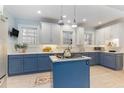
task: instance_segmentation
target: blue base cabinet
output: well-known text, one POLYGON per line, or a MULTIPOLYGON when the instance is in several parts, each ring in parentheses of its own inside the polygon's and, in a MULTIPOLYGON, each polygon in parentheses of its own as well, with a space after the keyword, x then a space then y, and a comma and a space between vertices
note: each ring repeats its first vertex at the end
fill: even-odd
POLYGON ((99 57, 99 52, 84 52, 82 55, 86 56, 91 57, 90 64, 91 65, 99 65, 100 62, 98 61, 100 60, 99 57))
MULTIPOLYGON (((46 71, 50 71, 52 69, 52 65, 51 61, 49 57, 50 55, 54 55, 52 54, 27 54, 23 55, 9 55, 8 58, 8 75, 15 75, 28 73, 37 72, 46 71)), ((86 56, 93 58, 91 59, 89 64, 92 65, 100 65, 110 68, 117 70, 122 70, 123 68, 123 54, 114 53, 98 52, 86 52, 82 53, 74 53, 79 55, 86 56)))
POLYGON ((38 55, 38 70, 40 71, 44 71, 51 70, 52 65, 51 61, 49 57, 51 55, 38 55))
POLYGON ((23 57, 21 56, 9 56, 8 59, 9 57, 8 70, 8 74, 10 75, 19 74, 23 73, 23 57))
POLYGON ((14 75, 23 74, 37 72, 46 71, 50 71, 52 66, 51 67, 51 62, 50 57, 49 59, 50 54, 27 54, 23 55, 9 55, 8 58, 8 74, 9 76, 14 75))
POLYGON ((111 68, 117 70, 122 70, 123 68, 123 54, 119 54, 109 53, 101 53, 100 56, 100 65, 111 68))
POLYGON ((24 58, 24 72, 34 72, 38 70, 37 56, 38 55, 24 55, 23 60, 24 58))
POLYGON ((90 86, 90 69, 89 62, 85 60, 86 61, 78 61, 74 62, 76 61, 63 62, 59 62, 53 63, 53 87, 56 88, 89 88, 90 86))

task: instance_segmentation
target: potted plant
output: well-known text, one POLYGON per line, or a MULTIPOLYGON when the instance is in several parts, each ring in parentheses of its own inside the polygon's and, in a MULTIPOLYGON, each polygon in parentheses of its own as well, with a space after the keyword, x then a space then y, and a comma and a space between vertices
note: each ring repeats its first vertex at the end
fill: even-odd
POLYGON ((27 44, 23 43, 21 47, 23 53, 26 52, 27 46, 27 44))
POLYGON ((24 43, 20 44, 16 43, 18 44, 15 44, 15 50, 23 53, 26 52, 27 46, 28 48, 27 44, 24 43))

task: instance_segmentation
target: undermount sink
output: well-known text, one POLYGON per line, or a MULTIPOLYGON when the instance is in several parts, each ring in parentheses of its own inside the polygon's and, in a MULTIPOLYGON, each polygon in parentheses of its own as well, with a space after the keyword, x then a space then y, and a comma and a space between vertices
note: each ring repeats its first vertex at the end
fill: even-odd
POLYGON ((80 54, 72 54, 72 56, 70 57, 63 57, 62 55, 60 56, 56 56, 59 58, 64 59, 77 58, 82 58, 86 57, 80 54))

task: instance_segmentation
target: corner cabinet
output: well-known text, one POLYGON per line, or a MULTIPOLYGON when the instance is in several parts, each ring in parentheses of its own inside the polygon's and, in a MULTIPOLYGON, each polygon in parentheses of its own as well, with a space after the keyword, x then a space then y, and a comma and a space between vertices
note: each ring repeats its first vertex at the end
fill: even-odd
POLYGON ((100 58, 99 54, 101 54, 99 52, 85 52, 81 54, 84 56, 92 57, 91 58, 90 63, 89 61, 90 66, 95 65, 99 65, 101 63, 99 62, 100 58))
POLYGON ((109 53, 101 53, 100 58, 100 65, 111 68, 117 70, 122 70, 123 68, 123 54, 119 54, 109 53))
POLYGON ((59 44, 60 42, 60 26, 58 24, 52 23, 42 22, 41 25, 41 30, 39 36, 39 42, 42 44, 59 44))

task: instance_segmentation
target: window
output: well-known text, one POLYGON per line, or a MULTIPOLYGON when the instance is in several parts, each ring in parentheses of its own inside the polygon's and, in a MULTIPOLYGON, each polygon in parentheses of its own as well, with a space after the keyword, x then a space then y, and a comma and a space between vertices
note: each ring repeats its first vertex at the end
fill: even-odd
POLYGON ((36 26, 20 26, 19 28, 21 32, 19 38, 19 42, 21 43, 25 43, 31 45, 36 45, 38 42, 38 27, 36 26))
POLYGON ((72 44, 72 36, 73 32, 69 31, 63 31, 63 44, 72 44))
POLYGON ((93 34, 91 33, 85 33, 84 36, 84 40, 86 45, 92 45, 93 43, 93 34))

